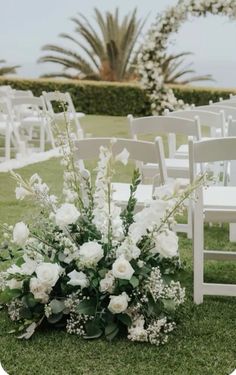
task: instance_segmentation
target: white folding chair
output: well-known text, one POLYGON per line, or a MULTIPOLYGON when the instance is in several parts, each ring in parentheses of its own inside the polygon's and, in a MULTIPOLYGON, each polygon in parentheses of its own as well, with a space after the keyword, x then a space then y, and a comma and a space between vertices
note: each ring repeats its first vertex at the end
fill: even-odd
MULTIPOLYGON (((182 110, 173 112, 165 111, 166 116, 182 117, 180 118, 193 119, 198 118, 202 130, 203 125, 209 129, 210 133, 210 137, 225 136, 225 132, 227 127, 225 119, 224 111, 217 112, 200 110, 197 106, 193 110, 182 110)), ((180 146, 177 151, 176 154, 177 157, 188 157, 188 145, 186 144, 180 146)))
POLYGON ((25 143, 21 140, 19 132, 20 123, 15 121, 14 120, 12 115, 10 106, 8 101, 0 101, 0 134, 5 137, 4 142, 4 152, 5 160, 9 160, 11 157, 11 147, 14 146, 14 149, 22 154, 25 152, 25 143))
MULTIPOLYGON (((229 116, 233 118, 234 119, 236 119, 236 108, 234 107, 226 106, 222 104, 220 105, 208 105, 197 107, 195 108, 202 111, 208 111, 218 113, 222 111, 223 111, 225 116, 226 122, 228 125, 228 120, 229 116)), ((227 135, 227 128, 225 132, 227 135)))
POLYGON ((236 106, 236 100, 235 98, 229 99, 225 99, 225 100, 221 98, 220 99, 218 102, 209 101, 209 104, 212 105, 216 106, 220 105, 233 107, 235 108, 236 106))
POLYGON ((16 90, 12 90, 11 94, 13 98, 28 97, 32 97, 34 96, 31 90, 20 90, 14 89, 16 90))
MULTIPOLYGON (((165 159, 168 177, 177 178, 189 178, 189 163, 188 159, 175 158, 176 148, 176 135, 192 136, 199 140, 201 137, 201 132, 199 123, 197 119, 190 120, 177 117, 151 116, 149 117, 135 118, 131 115, 128 115, 131 137, 137 140, 139 135, 153 135, 153 137, 157 135, 168 135, 169 157, 165 159)), ((148 178, 152 173, 153 166, 156 171, 156 166, 148 164, 143 166, 144 173, 148 178)))
MULTIPOLYGON (((116 139, 116 141, 111 148, 114 156, 120 154, 125 148, 129 153, 129 159, 136 161, 140 161, 146 163, 158 163, 159 169, 156 173, 156 178, 159 174, 159 182, 162 186, 166 184, 167 180, 167 174, 165 165, 163 144, 161 138, 157 137, 154 143, 150 142, 125 139, 116 139)), ((100 148, 102 146, 111 147, 112 138, 88 138, 76 141, 75 142, 75 156, 82 166, 84 160, 93 160, 99 158, 100 148)), ((153 198, 155 191, 155 184, 153 183, 152 185, 140 184, 136 192, 135 196, 137 200, 137 205, 138 209, 148 205, 153 198)), ((126 183, 113 183, 112 187, 114 190, 113 198, 121 207, 127 204, 130 194, 130 184, 126 183)))
POLYGON ((72 99, 69 93, 68 92, 64 93, 58 92, 57 91, 53 92, 47 92, 43 91, 42 95, 43 95, 47 108, 51 117, 55 122, 60 123, 65 121, 65 116, 64 112, 55 112, 54 110, 53 103, 64 103, 66 111, 66 113, 69 117, 69 120, 73 122, 75 126, 77 135, 79 139, 84 137, 83 130, 80 123, 80 118, 84 117, 84 113, 80 112, 76 112, 75 109, 72 99))
MULTIPOLYGON (((198 304, 203 303, 203 295, 215 295, 236 296, 236 285, 209 283, 204 283, 204 260, 210 259, 219 260, 236 260, 236 252, 227 252, 219 250, 204 250, 204 222, 215 222, 219 223, 226 222, 231 223, 236 221, 236 186, 211 186, 206 187, 199 187, 195 192, 195 197, 193 205, 193 242, 194 264, 194 302, 198 304)), ((203 163, 236 160, 236 137, 228 137, 224 138, 217 138, 195 142, 189 139, 189 153, 190 161, 191 181, 194 181, 197 174, 196 169, 197 165, 203 163)))
POLYGON ((47 113, 45 104, 42 96, 40 97, 33 97, 27 96, 29 97, 17 97, 11 99, 11 104, 15 114, 16 118, 21 124, 21 128, 24 128, 27 132, 31 141, 32 139, 32 135, 35 128, 39 130, 40 134, 40 150, 42 153, 45 149, 45 139, 47 134, 49 140, 52 146, 55 147, 54 138, 52 133, 49 119, 47 113))

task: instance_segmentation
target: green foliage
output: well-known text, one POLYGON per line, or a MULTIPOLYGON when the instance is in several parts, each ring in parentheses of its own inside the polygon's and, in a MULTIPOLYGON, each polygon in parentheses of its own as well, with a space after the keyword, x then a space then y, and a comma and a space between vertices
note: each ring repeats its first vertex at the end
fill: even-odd
MULTIPOLYGON (((145 116, 151 114, 149 100, 146 94, 138 84, 110 83, 106 82, 53 80, 41 79, 29 80, 0 78, 0 85, 11 85, 13 88, 21 90, 31 90, 37 96, 41 95, 43 91, 53 91, 70 92, 77 111, 81 111, 87 114, 93 114, 119 116, 126 116, 130 113, 136 116, 145 116)), ((209 100, 218 101, 220 97, 224 98, 228 98, 230 93, 236 93, 236 90, 224 89, 205 88, 177 85, 172 87, 177 98, 182 100, 186 103, 198 105, 207 105, 209 100)))
POLYGON ((72 42, 74 49, 69 49, 58 45, 50 44, 45 45, 42 50, 50 53, 40 58, 38 62, 49 62, 61 65, 63 69, 61 72, 52 73, 44 75, 44 77, 64 77, 74 79, 82 78, 88 79, 110 81, 121 81, 130 79, 134 79, 137 61, 137 57, 139 50, 135 48, 137 44, 137 40, 140 35, 145 22, 137 18, 137 9, 120 20, 119 11, 117 7, 114 13, 107 12, 103 15, 97 8, 94 8, 96 25, 93 26, 87 18, 79 12, 78 16, 71 19, 75 26, 75 36, 64 33, 58 35, 66 41, 72 42), (81 57, 81 51, 84 53, 85 57, 81 57))

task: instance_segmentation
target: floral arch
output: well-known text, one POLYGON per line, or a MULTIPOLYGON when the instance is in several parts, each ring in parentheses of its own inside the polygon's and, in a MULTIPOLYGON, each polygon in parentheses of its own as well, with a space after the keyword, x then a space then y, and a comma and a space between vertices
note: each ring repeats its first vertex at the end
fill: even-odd
POLYGON ((138 57, 138 67, 142 85, 147 92, 151 103, 151 109, 153 114, 160 114, 167 108, 171 110, 175 109, 184 104, 177 100, 172 90, 166 86, 165 87, 162 69, 162 64, 170 35, 177 32, 182 24, 191 16, 201 17, 210 14, 219 15, 219 14, 227 16, 231 19, 236 19, 236 0, 179 0, 176 6, 170 7, 162 14, 157 17, 149 32, 141 52, 138 57))

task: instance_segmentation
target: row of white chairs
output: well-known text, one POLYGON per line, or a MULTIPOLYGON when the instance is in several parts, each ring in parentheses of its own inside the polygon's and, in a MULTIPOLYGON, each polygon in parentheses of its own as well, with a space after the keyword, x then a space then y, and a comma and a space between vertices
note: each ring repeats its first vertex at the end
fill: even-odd
POLYGON ((78 138, 84 137, 80 121, 84 114, 76 111, 69 93, 49 92, 43 92, 40 97, 33 96, 32 91, 14 90, 9 87, 4 87, 0 86, 0 133, 4 138, 4 160, 10 160, 12 149, 16 150, 19 154, 24 155, 30 153, 29 144, 33 139, 34 132, 39 132, 39 151, 45 151, 45 145, 48 141, 51 147, 55 148, 55 143, 53 135, 52 126, 55 122, 58 124, 65 120, 63 108, 59 111, 59 106, 55 112, 55 103, 64 103, 64 107, 67 115, 75 127, 78 138))

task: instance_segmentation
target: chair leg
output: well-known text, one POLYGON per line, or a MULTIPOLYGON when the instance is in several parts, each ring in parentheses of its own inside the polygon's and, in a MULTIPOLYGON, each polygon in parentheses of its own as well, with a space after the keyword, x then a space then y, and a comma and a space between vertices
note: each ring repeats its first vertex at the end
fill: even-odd
POLYGON ((188 239, 192 239, 193 235, 192 215, 192 206, 191 199, 189 199, 187 211, 188 216, 187 218, 187 222, 188 228, 187 237, 188 239))
POLYGON ((40 129, 40 151, 43 152, 45 151, 45 129, 43 125, 44 124, 41 124, 40 129))
POLYGON ((197 202, 195 207, 194 218, 193 244, 193 248, 194 270, 194 302, 197 304, 201 304, 203 301, 203 293, 204 271, 204 225, 203 216, 202 212, 198 209, 200 204, 197 202))

